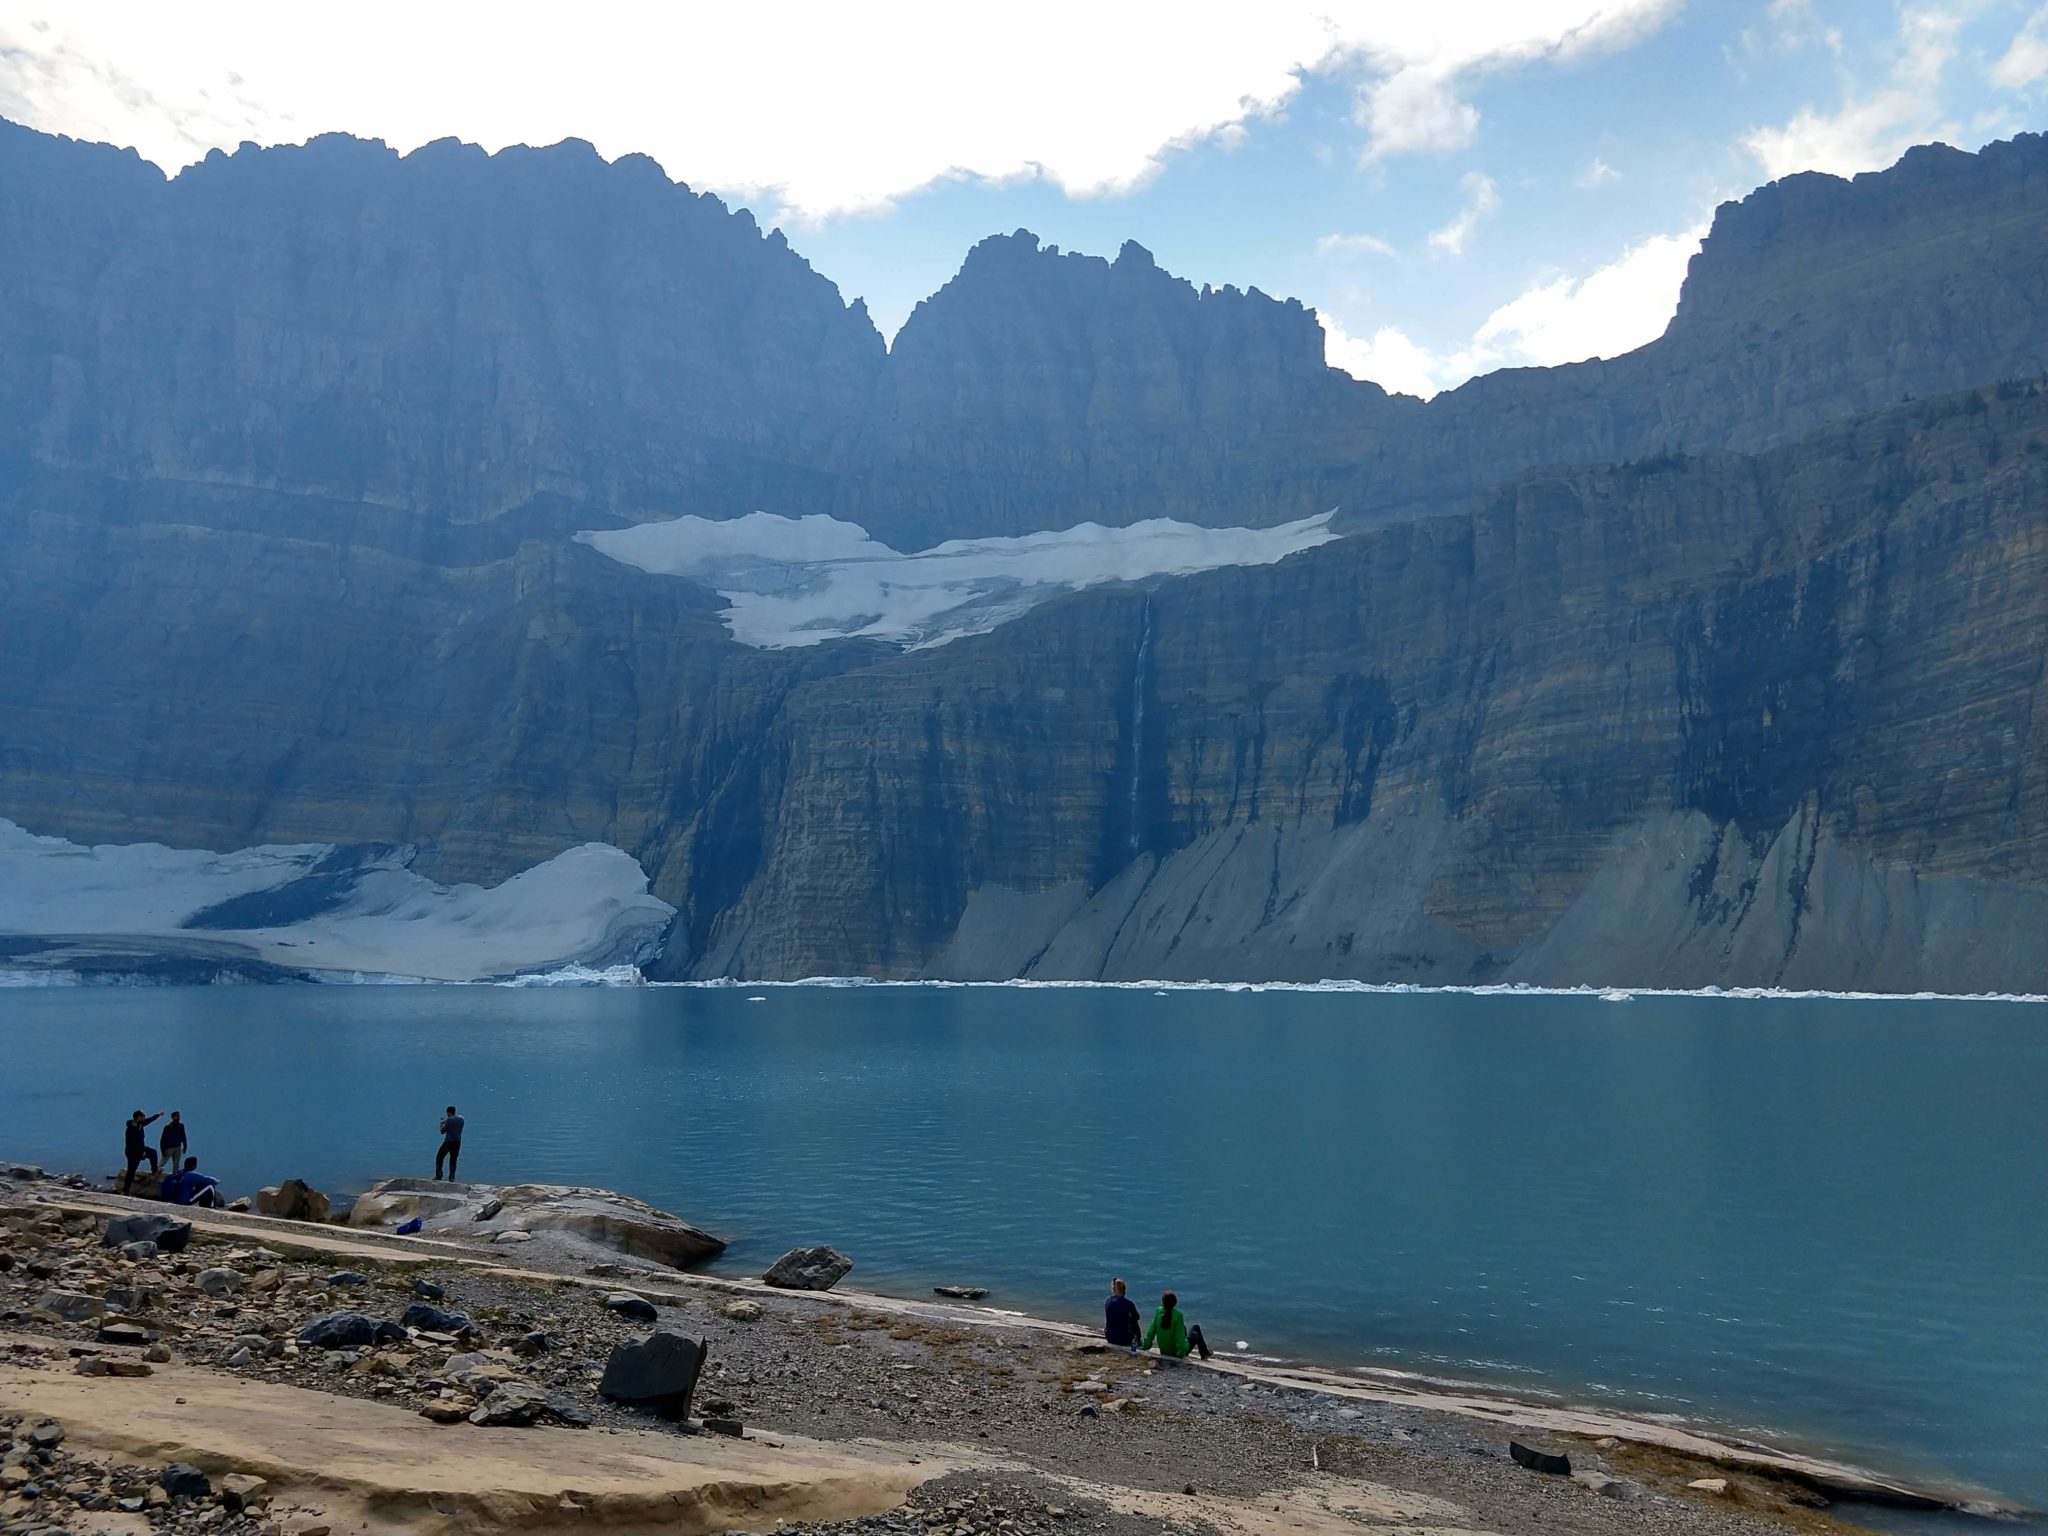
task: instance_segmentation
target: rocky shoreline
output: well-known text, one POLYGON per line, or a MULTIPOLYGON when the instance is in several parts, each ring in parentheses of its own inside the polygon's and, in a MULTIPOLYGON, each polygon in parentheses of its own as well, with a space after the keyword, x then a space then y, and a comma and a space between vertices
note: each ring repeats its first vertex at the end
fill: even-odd
POLYGON ((659 1524, 664 1530, 1266 1532, 1426 1525, 1436 1531, 1676 1532, 1842 1528, 1863 1496, 1922 1497, 1836 1467, 1621 1420, 1231 1363, 1179 1366, 1108 1352, 1076 1331, 971 1307, 690 1276, 628 1249, 640 1224, 689 1226, 605 1191, 380 1189, 350 1227, 251 1214, 177 1211, 38 1177, 0 1181, 0 1410, 10 1439, 0 1477, 0 1536, 62 1531, 292 1536, 362 1531, 659 1524), (608 1365, 666 1334, 703 1346, 702 1370, 680 1419, 612 1399, 608 1365), (1570 1458, 1564 1476, 1518 1465, 1511 1442, 1570 1458), (388 1218, 443 1201, 419 1236, 389 1235, 388 1218), (194 1467, 207 1492, 175 1491, 171 1463, 194 1467), (388 1454, 344 1475, 351 1448, 375 1442, 388 1454), (480 1456, 501 1462, 488 1489, 467 1489, 480 1456), (608 1483, 581 1469, 631 1453, 608 1483), (517 1512, 490 1502, 526 1481, 517 1512), (347 1429, 334 1451, 320 1448, 337 1415, 347 1429))

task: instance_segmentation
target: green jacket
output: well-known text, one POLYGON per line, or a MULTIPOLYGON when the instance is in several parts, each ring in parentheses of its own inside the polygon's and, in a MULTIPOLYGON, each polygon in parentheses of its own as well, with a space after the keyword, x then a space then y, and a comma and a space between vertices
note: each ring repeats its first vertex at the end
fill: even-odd
POLYGON ((1191 1350, 1184 1313, 1177 1307, 1169 1313, 1163 1307, 1155 1310, 1155 1315, 1143 1338, 1140 1348, 1150 1350, 1156 1342, 1161 1354, 1173 1358, 1185 1358, 1191 1350))

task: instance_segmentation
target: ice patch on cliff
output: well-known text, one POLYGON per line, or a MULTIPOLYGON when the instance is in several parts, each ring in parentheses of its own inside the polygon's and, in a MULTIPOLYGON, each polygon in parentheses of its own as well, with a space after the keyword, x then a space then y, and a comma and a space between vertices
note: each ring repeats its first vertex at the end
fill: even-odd
POLYGON ((791 517, 758 512, 723 521, 688 516, 621 529, 581 532, 575 537, 611 558, 652 573, 686 577, 712 588, 729 600, 724 616, 737 640, 761 648, 799 647, 848 636, 877 639, 919 648, 986 631, 1059 594, 1106 582, 1188 574, 1234 565, 1265 565, 1332 540, 1329 512, 1271 528, 1209 528, 1162 518, 1114 528, 1092 524, 1016 537, 952 540, 909 555, 876 542, 858 525, 822 515, 791 517))
POLYGON ((321 844, 265 845, 227 853, 175 849, 152 843, 88 847, 34 834, 0 818, 0 935, 47 939, 36 965, 47 974, 118 967, 120 956, 252 963, 289 970, 447 980, 473 980, 545 972, 593 976, 652 957, 675 909, 648 893, 646 876, 630 854, 598 842, 571 848, 492 887, 436 884, 408 868, 410 850, 321 844))

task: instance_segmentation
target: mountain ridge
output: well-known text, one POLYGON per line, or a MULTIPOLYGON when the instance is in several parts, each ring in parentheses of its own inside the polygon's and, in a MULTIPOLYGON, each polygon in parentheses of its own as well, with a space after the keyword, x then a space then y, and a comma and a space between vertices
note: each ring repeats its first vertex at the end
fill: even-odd
POLYGON ((1196 290, 1129 244, 1112 260, 1053 252, 1025 233, 983 241, 887 351, 866 316, 774 235, 640 163, 605 165, 587 146, 489 155, 446 141, 403 158, 347 138, 215 157, 170 183, 133 157, 0 128, 0 689, 0 815, 41 836, 230 850, 265 844, 418 844, 423 878, 492 884, 587 842, 630 852, 676 915, 657 969, 666 975, 1320 978, 2048 990, 2042 674, 2048 599, 2046 144, 2032 134, 1974 156, 1929 149, 1853 183, 1797 177, 1722 210, 1667 337, 1620 359, 1489 375, 1424 405, 1322 367, 1313 314, 1249 290, 1196 290), (832 514, 895 542, 1149 518, 1267 526, 1338 507, 1347 536, 1280 562, 1079 592, 928 652, 847 639, 781 652, 735 643, 708 589, 613 561, 572 538, 680 509, 727 516, 767 502, 782 515, 832 514))

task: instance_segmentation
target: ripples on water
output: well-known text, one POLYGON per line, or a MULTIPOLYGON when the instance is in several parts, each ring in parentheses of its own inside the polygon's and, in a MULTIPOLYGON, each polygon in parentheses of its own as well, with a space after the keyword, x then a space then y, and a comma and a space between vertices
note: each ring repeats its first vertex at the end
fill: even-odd
POLYGON ((1276 1352, 1611 1401, 1644 1412, 1682 1414, 2048 1505, 2048 1010, 2037 1003, 1632 997, 1125 988, 301 988, 0 992, 8 1052, 0 1151, 62 1166, 111 1167, 127 1108, 182 1108, 206 1163, 239 1187, 299 1174, 340 1190, 431 1162, 436 1116, 452 1097, 470 1118, 464 1170, 479 1179, 581 1182, 618 1187, 678 1210, 733 1239, 729 1266, 754 1270, 795 1243, 831 1241, 855 1256, 858 1282, 916 1292, 939 1282, 990 1284, 994 1302, 1090 1321, 1112 1272, 1144 1299, 1172 1285, 1213 1336, 1276 1352))

